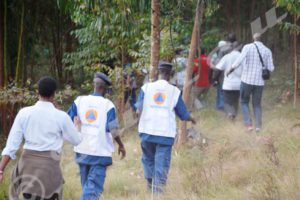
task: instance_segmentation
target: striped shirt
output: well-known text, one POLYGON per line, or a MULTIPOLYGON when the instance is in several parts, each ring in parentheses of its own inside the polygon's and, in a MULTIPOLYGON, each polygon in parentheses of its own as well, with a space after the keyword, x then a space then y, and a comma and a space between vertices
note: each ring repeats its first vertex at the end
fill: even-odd
MULTIPOLYGON (((244 64, 242 67, 242 72, 241 81, 247 84, 253 85, 262 86, 264 85, 264 81, 262 77, 262 66, 257 49, 253 42, 244 46, 240 56, 239 57, 235 62, 232 67, 236 68, 241 64, 243 60, 245 60, 244 64)), ((272 54, 271 50, 268 48, 262 43, 258 41, 254 42, 257 46, 262 57, 265 66, 268 70, 272 72, 274 69, 272 54)))

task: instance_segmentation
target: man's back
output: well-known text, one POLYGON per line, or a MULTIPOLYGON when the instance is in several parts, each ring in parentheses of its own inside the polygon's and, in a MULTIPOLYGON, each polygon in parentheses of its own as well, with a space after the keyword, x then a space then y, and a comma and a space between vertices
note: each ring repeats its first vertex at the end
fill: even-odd
POLYGON ((159 135, 172 137, 176 134, 176 130, 175 111, 174 109, 178 101, 180 94, 180 90, 176 87, 170 84, 164 80, 159 80, 154 82, 146 84, 141 88, 144 94, 143 107, 139 125, 139 132, 145 133, 153 135, 159 135))
POLYGON ((75 103, 77 107, 77 113, 81 121, 81 133, 83 137, 83 142, 74 148, 75 152, 89 155, 100 156, 106 156, 110 157, 114 150, 112 142, 112 138, 110 134, 106 134, 109 132, 108 122, 109 112, 115 108, 113 103, 109 100, 101 96, 87 95, 89 96, 81 96, 76 99, 75 103))
MULTIPOLYGON (((224 90, 239 90, 241 81, 241 67, 237 69, 234 72, 228 76, 224 76, 223 89, 224 90)), ((229 71, 232 65, 239 56, 241 52, 234 50, 233 51, 223 57, 220 61, 216 66, 216 68, 225 72, 225 74, 229 71)))
POLYGON ((242 51, 242 53, 241 57, 245 59, 245 64, 242 69, 242 75, 241 80, 245 83, 253 85, 264 85, 264 81, 262 78, 262 71, 263 67, 259 57, 258 49, 262 57, 264 65, 268 70, 273 71, 274 69, 273 60, 271 51, 262 43, 257 41, 254 43, 252 43, 245 45, 242 51), (256 49, 255 43, 258 47, 256 49))
POLYGON ((79 144, 79 139, 74 136, 70 137, 73 133, 77 132, 73 129, 68 129, 73 127, 72 122, 69 118, 67 114, 55 108, 53 104, 48 102, 38 101, 35 105, 28 107, 22 109, 18 115, 18 119, 19 119, 11 131, 23 131, 25 140, 24 149, 28 149, 40 151, 51 150, 57 151, 59 152, 62 147, 63 143, 63 137, 76 144, 79 144))
POLYGON ((79 144, 81 140, 80 136, 76 130, 71 120, 66 113, 55 108, 53 104, 49 102, 42 101, 38 101, 34 106, 27 107, 20 110, 16 117, 13 125, 11 129, 7 144, 5 148, 2 153, 4 155, 10 155, 10 157, 14 159, 17 151, 24 138, 25 140, 24 149, 38 151, 53 151, 60 152, 63 144, 63 138, 75 145, 79 144))

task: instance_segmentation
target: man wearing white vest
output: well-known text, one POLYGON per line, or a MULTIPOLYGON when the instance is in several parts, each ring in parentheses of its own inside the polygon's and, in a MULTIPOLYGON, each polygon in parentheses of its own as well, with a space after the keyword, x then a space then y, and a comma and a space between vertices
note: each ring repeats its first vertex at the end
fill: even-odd
POLYGON ((136 105, 138 114, 140 115, 139 125, 138 129, 141 140, 142 156, 142 162, 144 170, 144 175, 148 184, 148 188, 154 193, 162 193, 165 185, 166 185, 167 177, 170 165, 172 147, 174 143, 174 139, 176 134, 176 114, 181 120, 190 121, 196 123, 188 111, 184 103, 179 89, 168 82, 171 76, 172 66, 170 63, 160 62, 158 67, 159 77, 157 81, 148 83, 142 86, 137 104, 136 105))
POLYGON ((112 153, 114 150, 113 137, 119 146, 118 153, 122 155, 121 159, 125 157, 126 153, 124 146, 118 134, 118 125, 115 106, 110 100, 104 97, 107 87, 111 85, 111 82, 105 74, 101 73, 96 73, 93 80, 94 92, 92 95, 84 96, 79 96, 74 102, 68 112, 69 116, 73 119, 78 117, 81 123, 79 128, 83 139, 82 143, 75 147, 74 150, 76 153, 76 161, 79 165, 82 189, 82 193, 81 200, 98 200, 103 191, 103 187, 105 180, 107 166, 112 165, 112 153))

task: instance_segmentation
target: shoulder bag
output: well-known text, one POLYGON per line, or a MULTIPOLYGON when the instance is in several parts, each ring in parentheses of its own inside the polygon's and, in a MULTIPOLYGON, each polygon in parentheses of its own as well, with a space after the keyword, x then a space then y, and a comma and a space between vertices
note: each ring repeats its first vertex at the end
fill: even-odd
POLYGON ((258 52, 259 56, 262 66, 262 76, 263 80, 266 80, 270 79, 270 72, 265 66, 261 55, 257 45, 254 43, 255 46, 258 52))

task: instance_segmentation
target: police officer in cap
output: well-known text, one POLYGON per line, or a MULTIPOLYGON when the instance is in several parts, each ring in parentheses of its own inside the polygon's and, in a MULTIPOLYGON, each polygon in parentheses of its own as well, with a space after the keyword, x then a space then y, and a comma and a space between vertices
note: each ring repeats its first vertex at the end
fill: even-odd
POLYGON ((172 64, 165 62, 160 62, 158 69, 158 81, 147 83, 142 86, 137 104, 136 103, 137 112, 139 112, 140 118, 138 129, 141 141, 142 155, 142 162, 144 170, 144 175, 148 185, 148 189, 156 193, 160 193, 164 191, 164 187, 166 184, 170 165, 172 148, 176 134, 176 114, 181 120, 190 121, 195 124, 196 122, 190 115, 182 98, 181 91, 176 87, 172 85, 168 82, 171 76, 172 68, 172 64))
POLYGON ((93 80, 94 92, 90 95, 77 97, 68 112, 69 116, 73 119, 78 117, 81 123, 80 130, 83 140, 79 145, 74 148, 76 155, 76 161, 79 166, 81 179, 82 191, 81 200, 98 200, 103 191, 103 186, 105 181, 107 165, 108 166, 112 164, 112 153, 114 150, 113 139, 119 144, 118 153, 121 154, 121 159, 125 157, 126 153, 124 146, 118 133, 118 124, 117 120, 116 109, 113 103, 109 99, 105 98, 105 94, 111 83, 110 79, 104 73, 96 73, 93 80))

